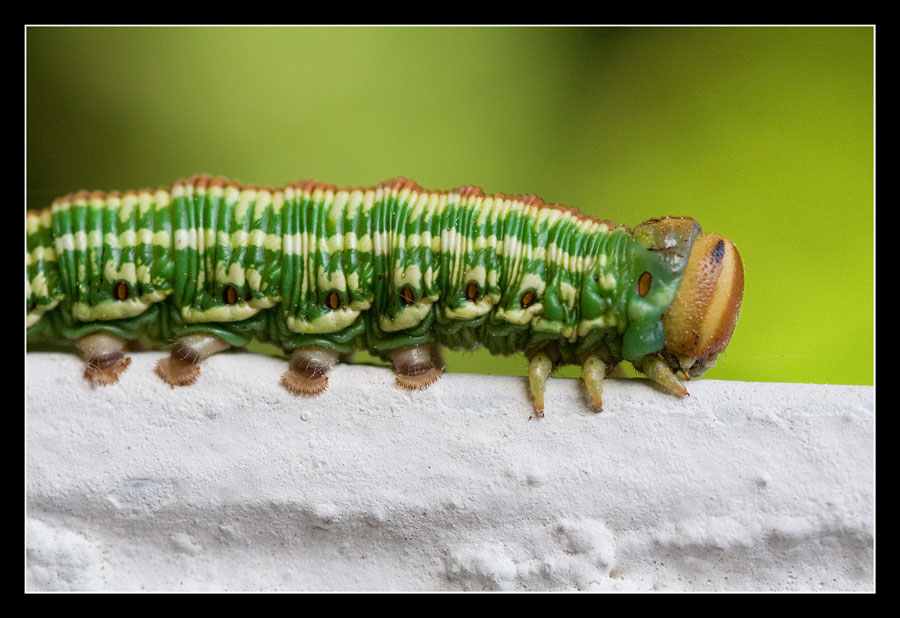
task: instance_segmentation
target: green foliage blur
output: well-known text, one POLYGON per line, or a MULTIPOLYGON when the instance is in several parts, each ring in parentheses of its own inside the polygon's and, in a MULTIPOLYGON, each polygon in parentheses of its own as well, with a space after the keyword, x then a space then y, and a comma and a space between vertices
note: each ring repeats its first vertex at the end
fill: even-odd
MULTIPOLYGON (((45 207, 57 196, 83 189, 122 190, 165 185, 201 171, 271 187, 309 177, 339 185, 368 185, 403 175, 432 190, 475 184, 487 192, 528 193, 630 226, 660 215, 688 215, 737 244, 746 268, 746 291, 740 320, 729 349, 706 377, 725 380, 873 384, 874 172, 874 31, 869 27, 745 28, 706 27, 614 28, 239 28, 97 28, 31 27, 26 30, 27 207, 45 207)), ((495 358, 482 352, 446 354, 449 371, 525 375, 524 358, 495 358)))

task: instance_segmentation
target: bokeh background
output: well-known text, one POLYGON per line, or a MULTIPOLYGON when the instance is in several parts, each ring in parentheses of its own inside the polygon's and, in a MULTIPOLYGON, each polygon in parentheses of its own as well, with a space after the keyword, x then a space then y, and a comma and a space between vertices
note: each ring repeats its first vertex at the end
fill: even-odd
MULTIPOLYGON (((46 28, 26 29, 26 187, 28 208, 45 207, 54 197, 82 189, 122 190, 166 185, 200 171, 272 187, 308 177, 339 185, 370 185, 402 174, 433 190, 474 184, 489 192, 528 193, 630 226, 660 215, 688 215, 737 244, 746 268, 746 289, 741 317, 730 347, 706 378, 759 381, 872 384, 874 357, 874 30, 866 27, 806 28, 46 28)), ((525 360, 478 353, 447 353, 449 371, 525 375, 525 360)))

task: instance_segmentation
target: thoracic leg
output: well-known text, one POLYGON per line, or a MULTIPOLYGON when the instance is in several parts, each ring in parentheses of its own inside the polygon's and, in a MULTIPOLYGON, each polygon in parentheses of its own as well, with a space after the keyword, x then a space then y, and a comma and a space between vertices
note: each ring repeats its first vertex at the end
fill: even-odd
POLYGON ((598 356, 589 356, 583 361, 582 372, 582 377, 586 387, 595 407, 598 412, 602 411, 602 383, 606 376, 609 369, 607 365, 598 356))
POLYGON ((214 354, 225 350, 230 347, 228 343, 213 335, 196 333, 182 337, 172 345, 170 356, 157 362, 156 367, 156 373, 167 383, 172 387, 189 385, 195 382, 200 373, 199 365, 202 360, 214 354))
POLYGON ((289 369, 282 376, 281 383, 287 390, 296 395, 318 395, 326 389, 328 384, 327 372, 339 359, 339 353, 322 347, 314 346, 308 346, 294 349, 289 364, 289 369))
POLYGON ((76 343, 87 365, 83 375, 94 385, 105 385, 117 383, 120 374, 129 366, 131 359, 123 354, 128 341, 120 336, 105 332, 97 332, 79 339, 76 343))
POLYGON ((688 396, 689 392, 662 359, 656 356, 648 356, 643 359, 641 366, 635 367, 672 394, 681 397, 688 396))
POLYGON ((440 376, 443 370, 443 361, 438 348, 431 343, 406 346, 395 349, 390 352, 390 356, 396 375, 397 384, 409 390, 425 389, 436 381, 440 376))
POLYGON ((548 355, 544 352, 540 351, 531 356, 529 363, 529 380, 530 388, 534 401, 534 406, 535 412, 538 417, 543 417, 544 413, 544 396, 546 383, 553 370, 554 363, 548 355))

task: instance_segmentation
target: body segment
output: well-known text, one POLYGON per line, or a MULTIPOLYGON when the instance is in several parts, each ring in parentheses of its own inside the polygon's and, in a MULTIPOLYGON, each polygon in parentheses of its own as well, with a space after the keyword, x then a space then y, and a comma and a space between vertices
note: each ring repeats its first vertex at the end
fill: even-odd
MULTIPOLYGON (((123 339, 165 343, 197 335, 217 337, 225 347, 243 347, 253 338, 278 344, 286 353, 315 348, 339 356, 363 347, 393 363, 403 385, 414 389, 431 382, 440 372, 438 344, 461 349, 482 345, 495 354, 523 353, 542 362, 584 364, 599 397, 600 366, 611 369, 622 359, 640 364, 645 357, 663 352, 667 340, 662 318, 678 291, 699 226, 688 218, 666 218, 648 222, 632 230, 527 196, 487 195, 472 186, 452 191, 427 191, 402 178, 373 187, 344 189, 305 181, 272 190, 202 176, 176 182, 171 188, 122 194, 80 193, 57 200, 49 209, 27 213, 27 320, 30 340, 80 340, 100 331, 123 339)), ((308 377, 296 362, 283 382, 294 392, 305 392, 308 377)), ((303 352, 294 358, 322 358, 303 352)), ((677 321, 690 329, 691 317, 677 321)))

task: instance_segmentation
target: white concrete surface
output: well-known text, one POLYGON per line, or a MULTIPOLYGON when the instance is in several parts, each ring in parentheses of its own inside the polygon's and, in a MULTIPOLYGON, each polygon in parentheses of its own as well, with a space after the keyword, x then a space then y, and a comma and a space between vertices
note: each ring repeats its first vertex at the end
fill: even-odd
POLYGON ((735 590, 874 590, 873 387, 692 381, 691 397, 678 401, 643 380, 611 380, 605 388, 605 412, 594 414, 577 380, 550 379, 545 419, 532 419, 525 378, 447 374, 426 392, 408 393, 397 388, 388 369, 341 365, 332 370, 328 392, 313 400, 293 397, 278 385, 285 361, 246 353, 223 354, 205 361, 200 380, 191 387, 170 390, 151 370, 161 353, 140 353, 116 386, 92 389, 83 378, 80 358, 59 354, 27 354, 27 485, 26 590, 403 590, 712 591, 735 590))

